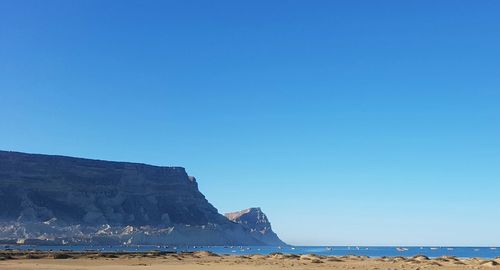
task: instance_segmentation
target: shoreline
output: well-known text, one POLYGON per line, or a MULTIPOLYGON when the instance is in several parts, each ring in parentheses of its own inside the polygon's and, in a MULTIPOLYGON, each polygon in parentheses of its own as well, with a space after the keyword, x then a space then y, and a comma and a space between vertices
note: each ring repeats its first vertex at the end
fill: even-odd
POLYGON ((126 269, 135 269, 139 266, 143 269, 149 269, 153 270, 166 268, 175 270, 188 269, 259 269, 263 270, 274 269, 358 269, 362 270, 375 269, 381 270, 398 269, 410 269, 414 270, 433 269, 500 269, 500 257, 493 259, 469 258, 460 258, 449 256, 431 258, 421 255, 406 257, 399 256, 393 257, 374 257, 350 255, 344 256, 326 256, 311 254, 302 255, 278 253, 263 255, 258 254, 250 255, 220 255, 206 251, 188 252, 177 253, 173 252, 87 252, 61 251, 32 251, 4 250, 0 253, 0 269, 45 269, 49 270, 66 269, 107 269, 111 270, 126 269))
POLYGON ((0 252, 7 251, 27 252, 31 251, 48 252, 55 252, 59 251, 81 253, 87 252, 102 253, 142 253, 155 252, 178 253, 186 253, 204 251, 211 252, 220 255, 267 255, 277 253, 302 255, 303 254, 314 254, 322 256, 367 256, 371 258, 392 257, 406 257, 408 258, 420 255, 426 256, 430 258, 449 257, 454 257, 462 259, 472 258, 489 259, 494 259, 500 257, 500 248, 492 247, 440 247, 426 246, 422 247, 412 246, 364 246, 360 247, 338 246, 228 246, 177 246, 143 245, 109 246, 100 245, 90 246, 69 246, 9 245, 0 246, 0 252))

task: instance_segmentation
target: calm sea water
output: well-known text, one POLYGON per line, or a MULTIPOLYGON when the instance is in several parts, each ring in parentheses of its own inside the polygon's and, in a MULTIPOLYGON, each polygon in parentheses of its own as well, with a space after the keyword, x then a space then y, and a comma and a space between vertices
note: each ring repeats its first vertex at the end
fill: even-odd
POLYGON ((267 254, 279 252, 281 253, 302 254, 335 255, 335 256, 350 255, 364 255, 372 257, 393 256, 401 256, 408 257, 421 254, 429 257, 454 256, 464 258, 476 257, 483 258, 493 258, 500 257, 500 247, 399 247, 361 247, 333 246, 328 247, 322 246, 293 246, 280 247, 258 246, 228 246, 224 247, 220 246, 186 247, 158 246, 26 246, 16 246, 0 246, 0 249, 37 250, 57 250, 115 252, 159 251, 180 252, 198 251, 203 250, 210 251, 219 254, 232 254, 236 255, 257 254, 267 254))

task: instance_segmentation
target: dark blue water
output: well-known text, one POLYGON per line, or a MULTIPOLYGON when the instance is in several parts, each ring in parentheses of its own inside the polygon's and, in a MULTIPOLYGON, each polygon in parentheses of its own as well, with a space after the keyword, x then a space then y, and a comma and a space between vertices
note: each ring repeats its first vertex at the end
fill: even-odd
POLYGON ((463 258, 469 258, 473 257, 484 258, 493 258, 500 257, 500 248, 486 247, 360 247, 332 246, 331 247, 319 246, 292 246, 280 247, 258 246, 225 246, 227 247, 217 246, 190 247, 182 246, 175 247, 169 246, 39 246, 15 245, 13 246, 0 246, 0 249, 33 250, 57 250, 114 252, 139 252, 156 251, 185 252, 207 250, 219 254, 231 254, 235 255, 280 253, 303 254, 334 255, 336 256, 351 255, 364 255, 372 257, 393 256, 400 256, 409 257, 421 254, 429 257, 452 256, 463 258))

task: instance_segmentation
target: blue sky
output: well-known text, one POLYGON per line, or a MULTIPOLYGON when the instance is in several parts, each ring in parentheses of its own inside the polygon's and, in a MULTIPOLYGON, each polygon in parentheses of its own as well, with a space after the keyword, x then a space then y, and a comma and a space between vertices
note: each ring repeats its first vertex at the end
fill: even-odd
POLYGON ((291 244, 414 245, 500 245, 500 200, 498 194, 500 187, 500 23, 498 1, 0 1, 0 149, 182 166, 198 178, 200 189, 222 213, 258 205, 267 213, 279 235, 291 244))

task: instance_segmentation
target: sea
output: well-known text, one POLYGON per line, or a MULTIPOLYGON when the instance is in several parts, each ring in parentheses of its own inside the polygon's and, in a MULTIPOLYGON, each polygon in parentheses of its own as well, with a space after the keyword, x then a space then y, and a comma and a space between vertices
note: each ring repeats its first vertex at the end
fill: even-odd
POLYGON ((410 257, 417 255, 424 255, 431 258, 446 256, 454 256, 460 258, 481 258, 490 259, 500 257, 500 247, 432 247, 426 246, 422 247, 408 246, 404 247, 386 246, 285 246, 281 247, 267 246, 153 246, 149 245, 133 246, 54 246, 7 245, 3 246, 0 245, 0 249, 7 250, 30 250, 53 251, 76 251, 99 252, 150 252, 154 251, 173 252, 181 253, 182 252, 207 251, 223 255, 224 254, 240 255, 259 254, 265 255, 273 253, 302 254, 311 254, 337 256, 352 255, 375 257, 393 257, 397 256, 410 257))

